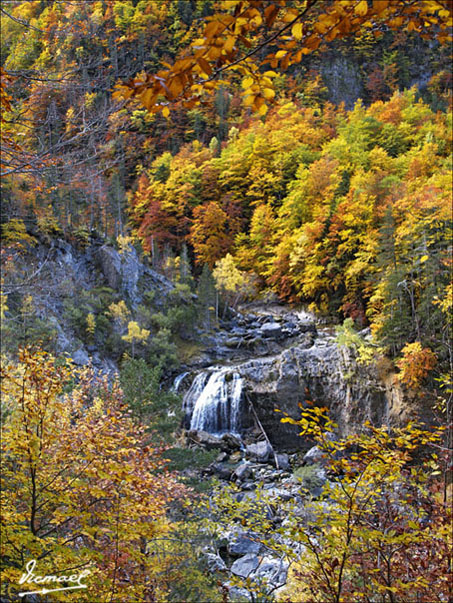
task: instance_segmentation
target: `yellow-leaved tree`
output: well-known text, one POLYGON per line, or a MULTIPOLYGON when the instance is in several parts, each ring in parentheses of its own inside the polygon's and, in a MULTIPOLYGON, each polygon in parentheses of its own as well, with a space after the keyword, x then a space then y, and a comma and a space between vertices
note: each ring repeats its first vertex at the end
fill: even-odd
POLYGON ((136 321, 130 321, 128 324, 128 333, 122 337, 123 340, 131 344, 132 350, 132 358, 135 354, 135 345, 137 344, 146 342, 150 334, 150 331, 146 329, 140 327, 136 321))
POLYGON ((201 103, 204 96, 227 84, 231 77, 240 78, 244 104, 262 116, 266 113, 276 94, 274 79, 291 65, 300 63, 305 56, 325 47, 330 41, 363 32, 379 37, 383 35, 385 29, 415 31, 422 37, 435 37, 442 43, 449 41, 452 22, 451 3, 447 0, 401 0, 397 2, 390 0, 294 0, 290 3, 285 0, 220 0, 213 3, 214 13, 203 20, 191 45, 184 49, 172 64, 164 62, 156 73, 142 73, 128 81, 118 85, 116 95, 120 98, 137 97, 149 111, 169 117, 171 104, 178 100, 186 107, 191 108, 201 103))
POLYGON ((217 288, 223 293, 228 303, 235 307, 241 297, 245 297, 252 292, 252 285, 250 276, 236 267, 233 257, 229 253, 224 257, 217 261, 213 273, 217 288))
POLYGON ((159 450, 147 445, 141 428, 136 425, 122 400, 122 394, 117 383, 109 384, 106 378, 95 378, 87 371, 75 374, 70 362, 63 364, 45 352, 25 349, 20 352, 19 363, 4 363, 2 370, 2 475, 1 558, 2 596, 9 600, 21 592, 46 590, 46 601, 60 600, 95 601, 162 601, 165 597, 166 585, 163 577, 167 574, 163 559, 153 556, 156 539, 164 538, 169 529, 166 511, 170 501, 183 494, 183 489, 167 471, 159 450), (44 583, 30 579, 20 584, 21 574, 27 574, 25 567, 35 559, 34 576, 56 576, 62 579, 57 583, 44 583), (86 588, 74 590, 75 584, 61 577, 79 574, 83 571, 86 588))

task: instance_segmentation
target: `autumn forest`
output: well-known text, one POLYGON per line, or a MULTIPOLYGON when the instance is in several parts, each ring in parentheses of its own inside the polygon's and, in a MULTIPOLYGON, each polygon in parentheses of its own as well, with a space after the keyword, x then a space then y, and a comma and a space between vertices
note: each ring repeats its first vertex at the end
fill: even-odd
POLYGON ((1 356, 2 398, 1 601, 189 602, 424 603, 453 601, 451 516, 452 494, 452 159, 451 4, 446 0, 1 0, 1 356))

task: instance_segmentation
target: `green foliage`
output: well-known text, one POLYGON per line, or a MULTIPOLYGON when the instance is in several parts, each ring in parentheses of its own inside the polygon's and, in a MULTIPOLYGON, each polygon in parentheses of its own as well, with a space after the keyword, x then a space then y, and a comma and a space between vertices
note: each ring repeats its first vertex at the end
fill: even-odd
POLYGON ((170 460, 169 467, 176 471, 183 471, 186 469, 194 469, 198 470, 207 468, 216 458, 218 455, 218 450, 213 450, 209 451, 198 448, 193 449, 173 447, 165 451, 165 457, 170 460))
POLYGON ((324 481, 320 474, 321 466, 315 463, 303 466, 296 468, 294 472, 294 476, 300 481, 304 490, 311 491, 322 486, 324 481))
POLYGON ((148 362, 154 366, 158 366, 167 370, 173 368, 178 365, 177 347, 175 343, 170 330, 164 327, 159 329, 155 335, 151 338, 148 346, 147 355, 148 362))
MULTIPOLYGON (((17 294, 13 294, 8 297, 8 306, 3 306, 3 310, 8 314, 2 317, 1 325, 2 329, 2 345, 4 350, 8 350, 13 355, 21 345, 39 345, 45 350, 51 352, 55 352, 55 347, 57 335, 57 330, 53 322, 43 318, 39 315, 35 307, 34 298, 30 295, 18 296, 17 294)), ((6 296, 2 296, 3 305, 6 300, 6 296)))
POLYGON ((106 315, 109 311, 109 307, 113 302, 115 295, 114 291, 107 287, 95 287, 89 290, 82 289, 77 291, 74 295, 63 300, 64 316, 65 320, 74 331, 76 336, 83 342, 90 343, 94 342, 103 350, 107 344, 107 340, 111 334, 111 329, 110 322, 106 315))
POLYGON ((171 435, 178 425, 180 420, 180 397, 161 388, 160 384, 162 369, 158 366, 151 366, 142 358, 131 358, 126 356, 121 363, 120 374, 120 383, 123 393, 126 402, 140 422, 156 432, 164 441, 168 441, 171 435))
POLYGON ((336 341, 339 346, 344 346, 354 350, 359 364, 366 365, 370 363, 375 358, 377 351, 377 346, 366 339, 355 330, 352 318, 346 318, 342 326, 336 326, 336 341))

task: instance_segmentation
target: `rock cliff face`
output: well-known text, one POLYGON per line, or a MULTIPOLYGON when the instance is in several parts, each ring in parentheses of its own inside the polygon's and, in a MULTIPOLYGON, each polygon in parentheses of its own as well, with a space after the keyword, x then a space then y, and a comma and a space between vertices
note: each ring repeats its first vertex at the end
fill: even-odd
POLYGON ((49 244, 44 242, 14 257, 14 269, 5 276, 5 289, 11 307, 17 306, 27 294, 33 298, 34 314, 46 324, 53 336, 53 351, 58 354, 69 353, 78 366, 86 365, 91 361, 99 368, 110 372, 116 368, 114 362, 104 354, 99 354, 95 345, 85 345, 77 335, 67 307, 71 303, 74 311, 80 310, 81 300, 90 297, 90 304, 96 308, 103 293, 107 292, 112 300, 124 299, 132 309, 143 302, 145 293, 152 293, 152 311, 159 311, 174 284, 142 262, 133 246, 122 252, 94 237, 87 246, 77 248, 61 238, 54 240, 49 244))
MULTIPOLYGON (((228 382, 235 375, 241 378, 242 393, 240 425, 234 431, 245 431, 254 421, 256 415, 273 445, 280 450, 291 450, 303 448, 308 445, 298 434, 297 426, 279 422, 282 415, 274 411, 279 409, 294 418, 300 417, 299 404, 308 399, 318 405, 328 407, 331 417, 338 425, 340 433, 344 435, 361 429, 366 420, 375 425, 388 424, 394 426, 405 423, 416 411, 423 416, 423 404, 417 404, 404 395, 394 375, 383 371, 376 363, 366 366, 358 364, 352 351, 337 345, 332 335, 318 328, 318 335, 310 339, 301 336, 288 347, 273 355, 256 356, 244 362, 231 362, 225 366, 213 366, 198 374, 184 399, 184 409, 186 413, 186 427, 194 428, 191 417, 199 399, 206 403, 202 384, 215 381, 222 395, 211 395, 209 413, 213 415, 225 413, 233 402, 227 396, 228 382)), ((217 431, 229 431, 226 427, 217 431)))
POLYGON ((393 389, 387 390, 384 383, 379 379, 371 366, 365 370, 359 366, 346 350, 338 348, 335 343, 321 339, 309 348, 294 347, 273 358, 253 360, 241 366, 238 371, 243 377, 247 394, 260 420, 272 443, 278 448, 287 449, 304 446, 295 426, 280 422, 281 415, 275 412, 276 407, 296 419, 299 415, 299 404, 308 399, 316 403, 329 408, 331 417, 338 425, 341 433, 346 434, 361 428, 366 419, 376 425, 386 423, 391 417, 397 419, 391 411, 393 389))

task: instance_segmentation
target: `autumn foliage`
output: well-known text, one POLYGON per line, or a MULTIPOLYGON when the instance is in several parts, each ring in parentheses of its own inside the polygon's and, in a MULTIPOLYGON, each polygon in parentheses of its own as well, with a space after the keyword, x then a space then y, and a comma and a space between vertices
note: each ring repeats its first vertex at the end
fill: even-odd
POLYGON ((189 109, 201 103, 204 96, 224 85, 234 76, 240 76, 244 104, 264 116, 276 95, 274 80, 279 75, 274 69, 283 72, 330 41, 368 30, 377 37, 383 35, 382 26, 419 32, 423 36, 435 35, 442 42, 449 40, 449 30, 452 26, 451 7, 447 1, 425 1, 415 4, 407 0, 399 2, 356 0, 337 2, 296 1, 290 5, 284 0, 276 0, 264 3, 259 0, 227 0, 214 3, 215 12, 202 23, 194 40, 172 63, 165 62, 162 68, 155 73, 143 73, 127 82, 118 85, 117 98, 138 98, 148 110, 154 113, 161 111, 167 118, 176 99, 189 109))
MULTIPOLYGON (((444 429, 427 430, 413 423, 399 429, 377 428, 366 422, 361 433, 337 438, 336 425, 329 419, 325 408, 301 405, 301 418, 297 420, 287 416, 281 420, 297 425, 301 435, 317 446, 322 465, 316 468, 324 477, 321 493, 312 494, 309 488, 300 485, 299 498, 303 500, 303 506, 282 496, 275 499, 264 490, 257 489, 255 499, 238 498, 234 486, 216 493, 211 506, 222 529, 231 529, 237 522, 259 536, 259 542, 276 556, 289 562, 287 584, 276 593, 278 603, 306 602, 339 603, 380 600, 384 603, 429 603, 446 601, 450 595, 451 547, 451 501, 445 493, 445 467, 448 462, 448 450, 442 446, 444 429), (276 530, 268 511, 276 506, 282 519, 276 530)), ((266 592, 267 584, 247 579, 233 577, 235 585, 248 588, 258 598, 266 592)))
MULTIPOLYGON (((89 569, 88 589, 78 592, 78 600, 145 601, 162 600, 166 586, 161 574, 163 567, 152 557, 153 540, 164 537, 170 527, 165 513, 170 501, 182 494, 181 488, 167 471, 160 450, 146 444, 143 432, 133 421, 122 400, 122 395, 117 383, 109 384, 105 378, 96 379, 88 372, 76 373, 70 364, 58 362, 49 354, 23 349, 18 364, 5 364, 2 370, 3 383, 2 486, 2 594, 12 596, 19 591, 18 583, 25 564, 31 559, 37 559, 41 574, 71 574, 76 568, 89 569)), ((59 600, 69 600, 72 591, 66 591, 59 600)))

